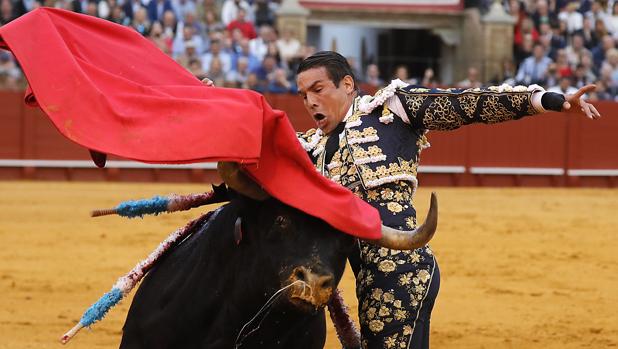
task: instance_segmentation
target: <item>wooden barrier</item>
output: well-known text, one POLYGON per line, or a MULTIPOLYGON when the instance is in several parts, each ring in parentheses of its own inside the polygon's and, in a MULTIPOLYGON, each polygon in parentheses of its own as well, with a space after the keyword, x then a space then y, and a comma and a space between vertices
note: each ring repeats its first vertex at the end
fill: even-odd
MULTIPOLYGON (((448 132, 431 131, 427 135, 432 146, 423 152, 419 180, 423 185, 490 186, 592 186, 615 187, 618 183, 618 103, 600 102, 595 104, 604 117, 600 121, 591 121, 577 115, 550 113, 496 125, 472 125, 448 132)), ((107 169, 98 169, 91 165, 87 151, 65 139, 41 111, 24 105, 23 93, 1 91, 0 96, 0 179, 106 180, 125 181, 216 181, 217 177, 213 169, 203 164, 180 167, 168 166, 140 166, 112 157, 107 169)), ((285 110, 296 130, 306 130, 314 125, 304 108, 302 99, 293 95, 265 95, 274 109, 285 110)))

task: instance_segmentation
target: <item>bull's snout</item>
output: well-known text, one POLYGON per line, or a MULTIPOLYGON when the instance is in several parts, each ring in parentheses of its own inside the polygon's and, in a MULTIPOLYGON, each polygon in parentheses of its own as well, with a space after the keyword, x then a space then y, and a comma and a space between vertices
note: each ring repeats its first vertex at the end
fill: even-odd
POLYGON ((294 268, 288 280, 291 287, 290 288, 289 297, 292 303, 300 307, 305 307, 310 306, 315 309, 325 306, 331 297, 335 286, 335 281, 332 273, 317 272, 305 267, 302 266, 294 268))

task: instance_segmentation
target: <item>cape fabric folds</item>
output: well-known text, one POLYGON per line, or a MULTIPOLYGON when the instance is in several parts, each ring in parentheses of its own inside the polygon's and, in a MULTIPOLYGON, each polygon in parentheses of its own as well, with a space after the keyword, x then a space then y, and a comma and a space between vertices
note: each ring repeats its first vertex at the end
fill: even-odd
POLYGON ((298 141, 292 126, 283 112, 271 109, 262 96, 249 90, 206 87, 186 70, 132 29, 97 18, 57 9, 39 8, 0 28, 0 47, 11 50, 20 63, 29 83, 25 103, 40 107, 63 135, 76 143, 94 151, 149 163, 188 163, 210 161, 232 161, 241 163, 248 174, 271 195, 289 205, 324 220, 339 230, 363 238, 376 239, 380 237, 380 219, 377 211, 348 190, 318 174, 298 141))

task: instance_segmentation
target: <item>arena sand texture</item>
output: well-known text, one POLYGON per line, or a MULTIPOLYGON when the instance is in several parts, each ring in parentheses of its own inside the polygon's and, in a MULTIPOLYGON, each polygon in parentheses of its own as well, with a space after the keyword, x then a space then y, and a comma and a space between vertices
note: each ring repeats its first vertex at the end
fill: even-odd
MULTIPOLYGON (((432 320, 431 343, 434 348, 610 348, 618 345, 618 190, 598 189, 482 189, 438 188, 441 212, 439 230, 432 244, 442 270, 442 286, 432 320)), ((62 348, 57 339, 77 322, 83 311, 170 233, 204 209, 196 209, 186 212, 134 220, 111 217, 93 219, 88 216, 89 209, 111 207, 123 200, 148 197, 158 194, 199 192, 208 189, 203 185, 24 182, 0 182, 0 348, 62 348)), ((130 302, 126 300, 110 312, 105 320, 82 332, 68 344, 68 348, 113 348, 118 346, 122 327, 130 302)), ((347 303, 356 311, 353 275, 347 270, 342 283, 347 303)), ((424 187, 416 195, 420 216, 425 214, 430 190, 424 187)), ((340 348, 331 326, 326 348, 340 348)))

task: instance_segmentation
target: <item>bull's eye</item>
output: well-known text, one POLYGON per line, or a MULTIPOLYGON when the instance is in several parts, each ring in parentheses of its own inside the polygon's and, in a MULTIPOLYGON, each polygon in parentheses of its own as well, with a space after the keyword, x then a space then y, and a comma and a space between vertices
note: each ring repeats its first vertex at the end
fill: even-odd
POLYGON ((286 217, 282 216, 277 216, 275 220, 275 225, 279 227, 284 229, 288 227, 289 225, 289 221, 286 217))

